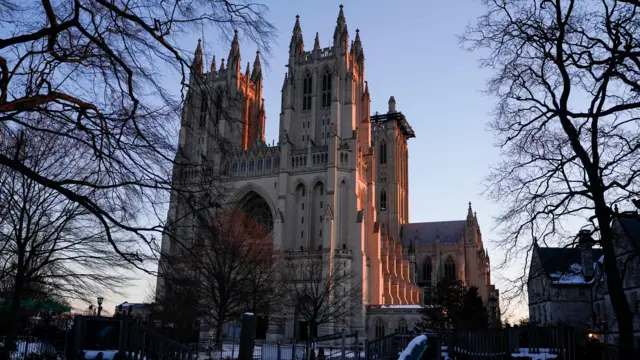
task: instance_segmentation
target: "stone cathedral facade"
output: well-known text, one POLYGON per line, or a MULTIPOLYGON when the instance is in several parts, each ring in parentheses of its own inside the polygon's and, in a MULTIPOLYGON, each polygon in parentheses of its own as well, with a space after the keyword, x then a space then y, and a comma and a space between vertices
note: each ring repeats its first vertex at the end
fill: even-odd
MULTIPOLYGON (((299 17, 295 22, 289 48, 289 58, 282 88, 278 143, 269 145, 264 140, 265 114, 262 93, 262 73, 259 55, 242 72, 239 41, 236 34, 227 58, 217 67, 215 58, 205 73, 200 43, 196 51, 191 78, 191 88, 203 79, 214 94, 200 94, 190 91, 183 114, 179 143, 181 156, 200 163, 202 168, 217 172, 229 190, 228 206, 239 207, 250 214, 262 214, 259 219, 272 233, 275 248, 292 261, 308 252, 322 252, 344 262, 362 284, 361 304, 348 321, 348 327, 371 338, 411 326, 418 318, 417 311, 425 301, 421 287, 446 276, 452 276, 479 287, 486 304, 495 288, 490 284, 488 255, 484 249, 478 224, 470 209, 468 218, 454 224, 436 223, 409 224, 408 142, 415 134, 407 119, 397 108, 395 98, 390 96, 386 112, 371 114, 369 87, 365 78, 365 57, 359 30, 351 40, 341 5, 333 36, 333 47, 321 48, 317 32, 312 48, 305 47, 299 17), (232 150, 226 158, 221 158, 221 142, 220 138, 232 150)), ((281 314, 287 318, 283 326, 270 326, 266 338, 287 340, 299 333, 294 314, 281 314)), ((180 217, 180 206, 172 200, 168 214, 168 223, 180 217)), ((162 252, 169 253, 175 249, 168 238, 163 238, 162 252)), ((319 335, 340 331, 337 326, 318 329, 319 335)), ((199 176, 197 171, 181 176, 199 176)), ((188 239, 190 233, 177 234, 188 239)), ((158 292, 163 287, 159 279, 158 292)))

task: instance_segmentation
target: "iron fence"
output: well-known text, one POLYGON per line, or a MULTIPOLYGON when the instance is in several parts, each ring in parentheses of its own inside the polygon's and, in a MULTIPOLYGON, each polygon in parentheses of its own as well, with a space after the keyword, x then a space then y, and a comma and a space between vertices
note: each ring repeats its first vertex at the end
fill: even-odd
MULTIPOLYGON (((301 343, 280 343, 256 342, 254 345, 253 360, 280 360, 331 359, 342 359, 344 354, 344 359, 364 359, 365 355, 364 346, 360 344, 346 344, 345 346, 328 343, 324 344, 320 343, 315 343, 310 345, 310 352, 307 353, 305 344, 301 343)), ((225 342, 217 345, 206 341, 199 344, 198 360, 232 360, 238 358, 239 348, 239 342, 233 341, 225 342)))

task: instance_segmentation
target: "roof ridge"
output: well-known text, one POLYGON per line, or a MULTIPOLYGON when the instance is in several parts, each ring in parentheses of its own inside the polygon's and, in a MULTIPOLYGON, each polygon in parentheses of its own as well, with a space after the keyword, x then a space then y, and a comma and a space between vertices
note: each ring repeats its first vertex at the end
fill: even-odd
POLYGON ((450 222, 466 222, 466 220, 462 219, 460 220, 448 220, 434 221, 418 222, 414 222, 402 224, 403 225, 423 224, 437 223, 450 222))

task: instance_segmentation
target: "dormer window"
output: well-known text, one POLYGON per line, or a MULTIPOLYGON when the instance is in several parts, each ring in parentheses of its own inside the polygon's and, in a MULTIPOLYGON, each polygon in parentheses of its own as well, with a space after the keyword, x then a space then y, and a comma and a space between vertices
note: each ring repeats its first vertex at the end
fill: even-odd
POLYGON ((322 107, 330 107, 331 103, 331 86, 332 76, 329 70, 330 69, 326 69, 323 75, 322 82, 322 107))
POLYGON ((303 110, 310 110, 311 108, 311 104, 312 82, 312 78, 310 73, 307 73, 304 78, 303 81, 303 110))

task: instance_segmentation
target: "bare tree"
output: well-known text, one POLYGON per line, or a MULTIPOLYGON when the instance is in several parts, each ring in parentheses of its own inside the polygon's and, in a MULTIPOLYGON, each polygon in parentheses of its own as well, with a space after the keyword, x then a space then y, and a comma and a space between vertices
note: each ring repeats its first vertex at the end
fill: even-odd
POLYGON ((240 210, 231 211, 220 210, 216 211, 199 211, 196 229, 196 238, 193 248, 183 252, 187 273, 191 273, 197 291, 200 295, 201 312, 203 321, 216 329, 215 342, 221 345, 223 326, 227 321, 238 318, 245 312, 253 311, 267 315, 278 299, 277 293, 276 268, 273 258, 273 240, 269 229, 265 229, 262 224, 249 217, 240 210))
MULTIPOLYGON (((275 29, 264 17, 266 6, 245 1, 213 0, 163 1, 157 0, 76 0, 70 1, 42 0, 39 5, 11 0, 2 0, 0 20, 7 38, 0 38, 0 132, 18 134, 23 128, 68 140, 82 156, 78 156, 76 166, 93 171, 91 176, 51 179, 12 157, 9 148, 0 152, 0 165, 25 175, 42 186, 53 189, 90 212, 104 229, 106 238, 121 256, 140 267, 141 260, 136 253, 145 250, 157 251, 153 233, 164 231, 163 219, 157 219, 170 191, 188 191, 172 187, 171 176, 176 152, 174 127, 178 124, 186 93, 208 91, 202 80, 187 81, 189 70, 197 80, 203 63, 193 63, 178 45, 186 34, 216 31, 215 37, 230 38, 233 28, 257 44, 268 55, 275 29), (114 227, 124 230, 141 243, 139 247, 119 248, 115 242, 111 231, 114 227), (173 94, 163 85, 177 81, 183 85, 181 94, 173 94), (55 130, 41 126, 34 120, 37 116, 47 118, 55 130)), ((195 160, 179 156, 178 160, 194 165, 195 160)))
MULTIPOLYGON (((5 275, 11 307, 9 312, 7 346, 10 350, 14 342, 20 314, 20 302, 25 298, 51 298, 56 295, 90 301, 97 291, 117 290, 119 286, 126 285, 127 278, 116 271, 128 268, 129 262, 117 254, 105 239, 107 230, 95 223, 95 219, 88 210, 53 189, 43 186, 29 177, 5 166, 0 166, 0 171, 6 176, 0 187, 0 201, 3 205, 4 215, 0 222, 0 265, 5 275)), ((70 176, 82 176, 75 164, 77 151, 72 142, 44 133, 27 131, 19 132, 15 138, 8 134, 2 136, 3 143, 14 150, 12 158, 52 180, 64 179, 70 176)), ((112 239, 119 246, 126 247, 130 241, 118 239, 116 229, 109 229, 113 235, 112 239)), ((80 196, 90 195, 70 184, 69 188, 80 196)))
POLYGON ((362 303, 362 285, 348 265, 347 260, 332 255, 328 252, 320 250, 310 250, 306 251, 295 251, 285 252, 281 267, 283 274, 282 282, 285 296, 284 300, 287 307, 295 310, 296 317, 307 322, 307 349, 312 339, 318 335, 318 329, 321 325, 340 324, 348 325, 353 320, 352 313, 362 303))
MULTIPOLYGON (((631 311, 623 290, 620 272, 617 268, 611 223, 617 206, 628 207, 628 200, 640 192, 640 123, 638 117, 640 106, 640 51, 638 11, 634 1, 596 0, 557 0, 551 1, 483 0, 487 12, 462 35, 462 42, 469 50, 486 49, 480 65, 495 71, 488 83, 487 92, 496 97, 495 119, 489 125, 497 136, 503 159, 489 175, 489 195, 504 205, 505 211, 496 221, 505 230, 502 244, 506 250, 506 260, 513 260, 520 252, 530 258, 533 237, 542 243, 566 243, 568 238, 564 227, 567 220, 589 221, 599 237, 598 242, 603 249, 606 278, 612 305, 619 323, 621 345, 633 346, 633 329, 631 311)), ((524 273, 517 288, 521 290, 527 282, 524 273)))

